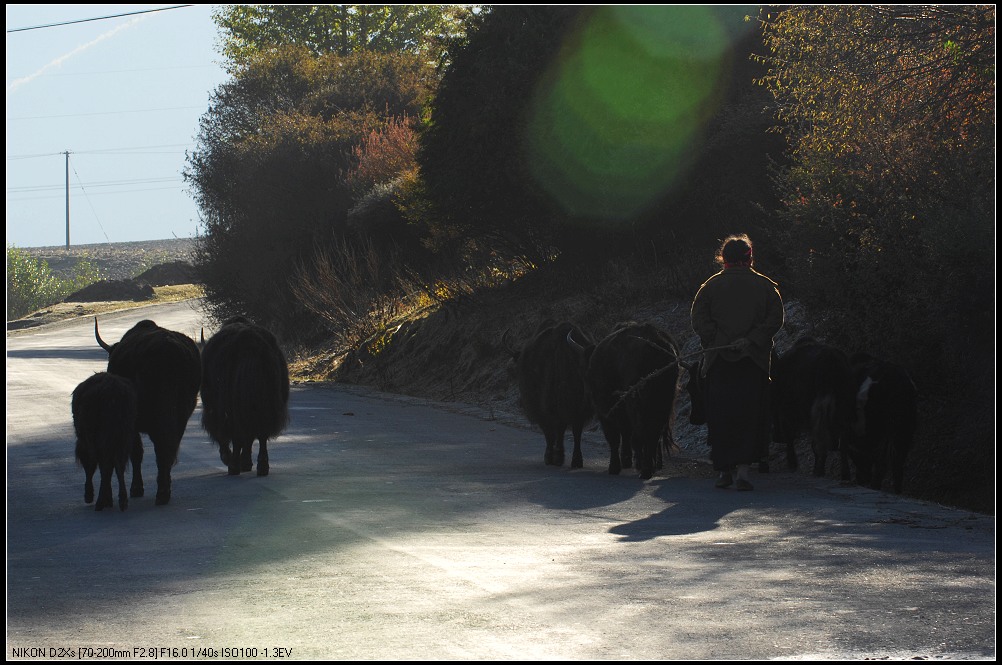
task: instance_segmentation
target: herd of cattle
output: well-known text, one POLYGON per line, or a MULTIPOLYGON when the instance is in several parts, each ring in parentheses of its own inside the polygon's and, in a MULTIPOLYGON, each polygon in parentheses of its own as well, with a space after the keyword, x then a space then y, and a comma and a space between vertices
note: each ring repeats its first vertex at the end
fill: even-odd
POLYGON ((101 338, 95 318, 95 338, 109 354, 107 370, 93 375, 75 387, 70 405, 77 439, 75 456, 85 471, 85 503, 94 501, 93 477, 100 468, 100 485, 95 510, 113 506, 111 480, 113 472, 118 480, 120 510, 126 510, 128 504, 124 476, 125 464, 132 463, 131 498, 145 495, 141 467, 144 452, 141 435, 146 433, 152 442, 157 464, 156 505, 167 505, 171 496, 171 469, 177 460, 181 440, 200 393, 203 405, 202 426, 219 448, 220 457, 232 476, 252 469, 252 442, 259 441, 257 475, 269 474, 267 443, 284 429, 288 419, 289 377, 286 359, 272 333, 240 316, 227 320, 215 335, 198 343, 184 334, 161 327, 149 319, 138 322, 116 344, 108 344, 101 338))
MULTIPOLYGON (((144 432, 152 441, 157 463, 156 505, 168 504, 171 496, 171 469, 177 460, 180 442, 200 394, 203 406, 202 426, 216 444, 230 476, 253 469, 252 444, 258 440, 257 475, 269 474, 267 442, 282 432, 288 420, 289 378, 287 362, 273 334, 243 317, 233 317, 207 343, 161 327, 149 320, 139 321, 118 343, 109 345, 101 338, 95 318, 95 338, 109 354, 107 370, 87 378, 72 393, 72 413, 77 440, 75 456, 85 470, 85 502, 94 502, 93 478, 98 468, 102 474, 95 509, 113 506, 112 473, 117 478, 120 510, 128 508, 124 471, 128 462, 132 468, 131 497, 145 494, 141 470, 144 432)), ((598 342, 570 322, 544 322, 519 350, 504 340, 515 366, 521 407, 528 420, 542 430, 546 441, 544 464, 562 466, 565 460, 564 438, 570 428, 574 445, 570 468, 582 468, 581 436, 587 424, 596 419, 610 450, 609 474, 635 467, 643 480, 651 478, 675 446, 672 433, 682 370, 686 370, 691 424, 706 424, 704 398, 698 363, 686 361, 672 335, 650 323, 624 322, 598 342)), ((804 337, 782 355, 773 354, 771 387, 772 439, 786 446, 788 467, 797 468, 796 439, 808 433, 814 456, 813 475, 824 476, 829 452, 839 451, 841 478, 850 481, 850 459, 856 470, 856 482, 880 490, 889 469, 894 492, 902 491, 905 462, 913 441, 917 417, 917 390, 904 368, 859 352, 851 357, 835 347, 804 337)))
MULTIPOLYGON (((635 465, 642 479, 649 479, 662 465, 662 446, 669 455, 674 444, 671 436, 681 367, 689 375, 684 387, 691 402, 690 421, 692 425, 706 425, 704 397, 698 361, 688 362, 671 335, 651 324, 619 323, 609 335, 596 343, 574 324, 544 322, 519 350, 504 342, 515 364, 522 410, 530 422, 540 427, 546 439, 544 464, 561 466, 564 461, 564 436, 570 428, 575 443, 570 467, 582 468, 581 433, 589 422, 596 418, 610 449, 609 474, 616 474, 635 465)), ((917 390, 905 368, 860 352, 849 356, 840 349, 803 337, 781 356, 773 352, 770 403, 773 440, 786 446, 787 464, 792 470, 798 467, 795 443, 802 434, 809 434, 814 457, 813 475, 824 476, 829 452, 839 451, 841 479, 850 481, 850 460, 856 471, 856 483, 880 490, 890 468, 893 491, 901 493, 906 459, 913 442, 917 418, 917 390)), ((767 460, 763 460, 759 470, 767 470, 767 460)))

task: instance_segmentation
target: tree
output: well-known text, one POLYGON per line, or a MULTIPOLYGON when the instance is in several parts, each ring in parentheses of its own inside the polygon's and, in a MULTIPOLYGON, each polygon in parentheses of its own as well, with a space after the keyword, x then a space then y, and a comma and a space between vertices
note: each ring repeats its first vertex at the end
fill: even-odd
POLYGON ((205 285, 208 302, 220 318, 240 312, 287 333, 303 332, 302 312, 290 293, 289 279, 298 264, 313 253, 316 246, 342 233, 354 198, 345 177, 354 164, 353 148, 389 118, 420 115, 435 79, 428 65, 415 55, 360 51, 343 57, 331 54, 314 58, 302 47, 284 47, 250 56, 245 66, 215 92, 208 112, 201 118, 197 149, 188 155, 184 176, 200 208, 204 229, 197 266, 205 285))
POLYGON ((580 252, 608 254, 616 243, 648 245, 653 232, 673 237, 658 247, 679 247, 678 236, 711 233, 705 229, 752 215, 750 197, 768 183, 753 166, 764 162, 765 143, 746 139, 771 120, 751 109, 745 93, 753 88, 746 61, 757 24, 746 20, 744 7, 620 6, 534 6, 496 6, 478 16, 440 83, 419 153, 422 176, 440 216, 460 229, 459 237, 498 239, 552 256, 554 246, 564 256, 580 252))
POLYGON ((769 71, 762 81, 775 97, 777 111, 789 141, 793 164, 777 179, 786 206, 782 218, 801 246, 793 249, 818 301, 842 305, 844 317, 866 305, 874 310, 866 325, 845 326, 863 336, 846 342, 864 346, 896 340, 916 353, 916 361, 928 367, 928 350, 942 341, 930 337, 927 321, 953 320, 976 325, 968 333, 976 337, 989 308, 976 302, 990 293, 982 265, 992 265, 994 211, 994 8, 989 6, 821 6, 786 9, 765 21, 769 71), (903 313, 891 321, 877 313, 891 309, 903 313))
POLYGON ((453 5, 223 5, 214 10, 213 19, 221 30, 220 49, 233 67, 243 66, 251 55, 278 46, 294 45, 303 47, 314 56, 333 54, 344 56, 362 50, 384 53, 409 53, 423 56, 436 63, 443 57, 445 42, 463 31, 463 20, 473 11, 473 6, 453 5))
POLYGON ((453 62, 444 75, 434 100, 430 123, 422 134, 418 158, 427 193, 444 225, 440 225, 439 237, 456 240, 501 235, 518 239, 542 230, 535 225, 552 218, 544 202, 533 197, 532 185, 521 150, 525 129, 527 104, 546 64, 559 49, 564 36, 581 10, 578 6, 495 6, 473 18, 465 40, 453 46, 453 62))
MULTIPOLYGON (((793 287, 817 315, 820 332, 844 349, 863 349, 909 367, 924 397, 934 396, 944 423, 942 435, 932 437, 943 449, 927 456, 931 460, 942 454, 969 456, 966 469, 993 469, 994 436, 990 432, 994 368, 985 360, 994 356, 994 295, 995 144, 995 9, 993 5, 894 6, 837 6, 792 7, 764 16, 768 71, 761 81, 772 92, 793 163, 775 178, 782 199, 777 236, 785 236, 793 287)), ((932 470, 925 483, 970 483, 979 477, 943 478, 932 470)), ((979 478, 991 483, 990 471, 979 478)))

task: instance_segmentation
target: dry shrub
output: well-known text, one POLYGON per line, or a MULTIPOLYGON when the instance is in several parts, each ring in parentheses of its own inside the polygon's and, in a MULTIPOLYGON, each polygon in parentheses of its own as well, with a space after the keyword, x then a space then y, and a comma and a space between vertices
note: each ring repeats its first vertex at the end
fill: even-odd
POLYGON ((417 169, 416 156, 418 145, 417 135, 412 126, 412 122, 405 113, 403 117, 389 118, 384 127, 370 131, 353 150, 353 155, 358 164, 346 176, 347 182, 354 192, 359 193, 367 192, 376 185, 389 182, 407 173, 415 173, 417 169))
POLYGON ((291 281, 293 293, 302 306, 325 322, 337 347, 347 348, 370 336, 402 312, 405 296, 396 285, 397 279, 390 267, 391 263, 376 250, 371 240, 338 238, 328 246, 317 249, 310 260, 298 266, 291 281))

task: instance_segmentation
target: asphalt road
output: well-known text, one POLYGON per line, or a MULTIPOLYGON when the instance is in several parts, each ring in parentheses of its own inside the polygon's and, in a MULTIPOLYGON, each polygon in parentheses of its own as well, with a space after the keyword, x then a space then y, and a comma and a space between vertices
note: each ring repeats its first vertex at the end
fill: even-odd
MULTIPOLYGON (((433 403, 345 386, 293 386, 290 427, 270 447, 271 475, 228 476, 194 412, 183 440, 170 505, 154 506, 155 463, 147 440, 147 497, 132 500, 128 509, 97 512, 83 501, 83 472, 74 461, 70 394, 77 384, 106 365, 107 356, 94 341, 91 319, 41 328, 7 337, 7 660, 645 660, 876 659, 993 660, 995 656, 995 518, 782 471, 754 477, 755 492, 714 489, 712 480, 657 475, 650 481, 606 474, 606 446, 596 434, 585 438, 585 469, 544 467, 542 434, 469 407, 433 403)), ((180 304, 102 316, 102 336, 113 343, 141 317, 196 337, 205 320, 190 304, 180 304)))

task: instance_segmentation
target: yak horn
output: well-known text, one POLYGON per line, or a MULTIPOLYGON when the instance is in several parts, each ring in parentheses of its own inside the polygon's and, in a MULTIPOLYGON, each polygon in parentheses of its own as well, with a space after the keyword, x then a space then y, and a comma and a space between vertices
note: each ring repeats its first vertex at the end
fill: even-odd
POLYGON ((583 354, 586 350, 583 346, 576 342, 573 338, 573 332, 572 330, 568 332, 566 339, 569 345, 576 351, 583 354))
POLYGON ((98 320, 95 315, 95 335, 96 339, 100 346, 110 354, 112 351, 112 346, 107 344, 101 337, 99 333, 98 324, 98 320))

